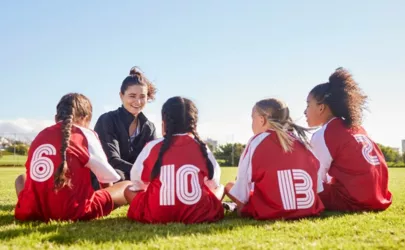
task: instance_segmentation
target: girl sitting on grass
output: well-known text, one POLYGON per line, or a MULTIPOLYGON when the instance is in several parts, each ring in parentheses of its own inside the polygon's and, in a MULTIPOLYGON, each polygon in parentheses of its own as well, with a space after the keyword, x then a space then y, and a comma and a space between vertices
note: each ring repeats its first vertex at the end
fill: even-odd
POLYGON ((361 125, 362 119, 362 113, 367 99, 349 72, 342 68, 338 68, 329 78, 329 82, 317 85, 312 89, 307 98, 307 108, 305 112, 309 127, 322 126, 311 138, 311 145, 315 154, 320 161, 319 177, 323 182, 324 191, 319 194, 321 199, 327 210, 348 211, 385 210, 392 204, 392 196, 388 189, 388 168, 383 155, 376 143, 370 138, 365 130, 361 125))
POLYGON ((130 205, 127 215, 129 219, 145 223, 161 223, 178 222, 187 223, 214 222, 223 218, 224 213, 221 201, 224 189, 220 182, 220 168, 213 155, 197 133, 198 110, 191 100, 180 97, 174 97, 167 100, 162 108, 162 124, 163 138, 154 140, 148 143, 140 154, 131 170, 132 187, 126 188, 125 195, 130 205))
POLYGON ((22 221, 31 220, 47 221, 52 220, 89 220, 108 215, 114 209, 127 203, 124 197, 124 190, 131 183, 128 181, 119 183, 97 191, 92 188, 90 173, 93 172, 101 183, 112 183, 117 181, 121 178, 110 165, 95 132, 88 128, 92 115, 92 106, 89 99, 82 94, 71 93, 62 97, 57 106, 57 112, 55 118, 56 124, 46 128, 37 135, 30 147, 26 164, 26 174, 19 176, 16 180, 16 189, 18 200, 15 210, 15 218, 22 221))
POLYGON ((252 112, 252 128, 254 135, 249 141, 241 157, 238 168, 237 178, 235 182, 231 182, 226 185, 225 192, 232 201, 236 203, 236 208, 241 216, 252 217, 259 220, 278 219, 284 218, 289 219, 320 215, 324 208, 317 194, 319 187, 317 180, 317 174, 319 167, 319 162, 307 147, 305 129, 293 123, 290 117, 288 107, 278 99, 266 99, 258 102, 254 105, 252 112), (293 134, 294 130, 299 137, 293 134))

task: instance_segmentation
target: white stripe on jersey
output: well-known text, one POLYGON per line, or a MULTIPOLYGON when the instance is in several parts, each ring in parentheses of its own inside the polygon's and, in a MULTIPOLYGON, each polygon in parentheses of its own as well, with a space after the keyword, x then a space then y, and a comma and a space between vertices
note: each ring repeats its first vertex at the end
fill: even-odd
POLYGON ((295 193, 294 190, 293 182, 290 170, 279 170, 281 171, 277 171, 279 185, 280 193, 282 199, 283 207, 285 210, 289 210, 296 209, 295 193))
POLYGON ((213 166, 213 172, 214 170, 213 178, 214 179, 205 181, 205 184, 212 190, 214 190, 220 186, 221 169, 220 166, 216 160, 215 157, 208 147, 207 145, 207 147, 208 159, 210 160, 213 166))
POLYGON ((85 137, 87 141, 88 147, 87 149, 89 154, 89 160, 86 166, 94 173, 100 183, 109 183, 119 181, 121 177, 117 173, 109 163, 107 159, 106 155, 98 138, 95 132, 87 128, 79 127, 81 126, 73 125, 80 129, 85 137))
POLYGON ((270 135, 270 132, 264 132, 251 138, 248 143, 244 151, 241 156, 238 168, 237 180, 236 180, 235 184, 229 192, 232 196, 239 200, 242 203, 247 203, 249 198, 250 192, 253 189, 254 183, 252 183, 252 158, 256 149, 265 138, 270 135))
POLYGON ((310 142, 312 150, 311 150, 315 157, 319 160, 320 164, 320 167, 318 171, 318 185, 317 192, 319 193, 323 191, 323 184, 321 183, 328 183, 328 172, 332 162, 332 157, 326 144, 324 134, 327 127, 329 123, 335 119, 336 118, 332 118, 329 122, 322 126, 322 128, 315 132, 312 137, 310 142))
POLYGON ((160 205, 164 206, 168 206, 175 205, 174 192, 175 190, 172 188, 174 184, 174 171, 175 173, 174 165, 166 165, 161 167, 160 179, 161 185, 159 198, 160 200, 160 205))
POLYGON ((164 140, 164 138, 159 138, 154 140, 153 140, 146 144, 145 146, 138 156, 131 170, 130 174, 130 178, 133 183, 133 186, 129 188, 131 189, 129 190, 135 191, 146 190, 147 186, 148 186, 149 182, 144 182, 141 178, 144 167, 144 162, 148 157, 151 151, 156 145, 164 140))

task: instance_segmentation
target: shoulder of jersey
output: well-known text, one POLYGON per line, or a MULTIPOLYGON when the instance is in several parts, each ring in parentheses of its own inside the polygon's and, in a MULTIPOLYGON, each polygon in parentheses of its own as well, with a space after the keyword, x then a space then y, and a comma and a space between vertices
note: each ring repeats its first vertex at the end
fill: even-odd
POLYGON ((325 124, 321 127, 315 132, 314 133, 312 136, 314 138, 316 138, 320 136, 325 133, 325 131, 329 128, 333 126, 334 128, 335 124, 339 124, 334 121, 338 119, 336 118, 332 120, 325 124))
POLYGON ((256 144, 260 144, 266 137, 270 136, 271 132, 270 131, 266 131, 261 133, 260 133, 254 136, 250 139, 248 144, 252 144, 252 145, 256 144))
POLYGON ((82 127, 77 125, 72 126, 76 128, 83 133, 88 135, 89 134, 93 135, 98 138, 98 134, 93 130, 89 128, 82 127))
POLYGON ((315 131, 312 135, 311 141, 312 140, 313 140, 320 137, 324 132, 326 128, 327 127, 323 126, 322 127, 315 131))
POLYGON ((46 134, 50 133, 54 133, 52 132, 56 130, 60 131, 58 127, 59 125, 60 124, 57 123, 53 124, 45 128, 38 133, 37 137, 45 136, 49 136, 46 134))
POLYGON ((149 150, 153 148, 159 144, 163 142, 164 138, 162 137, 163 138, 158 138, 148 142, 145 146, 145 148, 148 148, 149 150))

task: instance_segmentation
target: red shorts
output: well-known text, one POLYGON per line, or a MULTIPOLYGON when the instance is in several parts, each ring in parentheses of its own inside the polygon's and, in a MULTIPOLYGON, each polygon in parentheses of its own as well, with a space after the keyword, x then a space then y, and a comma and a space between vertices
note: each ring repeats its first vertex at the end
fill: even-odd
POLYGON ((324 204, 325 210, 340 211, 349 211, 353 210, 352 206, 350 204, 349 206, 350 200, 344 197, 344 195, 340 194, 336 188, 334 188, 331 184, 327 184, 323 183, 324 190, 320 193, 318 194, 323 204, 324 204))
MULTIPOLYGON (((84 204, 79 202, 79 206, 75 205, 73 209, 72 202, 68 202, 60 197, 60 202, 51 203, 41 202, 36 196, 26 192, 26 190, 21 191, 18 197, 18 201, 15 210, 15 217, 17 220, 28 221, 37 220, 46 222, 50 220, 75 221, 78 220, 90 220, 105 216, 111 213, 114 208, 114 203, 110 194, 106 190, 103 189, 95 191, 91 198, 84 204), (58 206, 52 206, 52 204, 61 204, 58 206)), ((73 203, 78 204, 74 200, 73 203)))
POLYGON ((78 220, 90 220, 109 215, 113 210, 114 208, 114 203, 111 196, 108 191, 104 190, 105 189, 102 189, 95 191, 92 198, 86 206, 86 208, 85 212, 81 218, 78 218, 78 220))
POLYGON ((216 198, 214 194, 203 195, 198 203, 193 205, 187 205, 181 204, 170 206, 159 206, 159 199, 154 199, 150 197, 150 192, 146 191, 140 191, 134 198, 131 203, 128 210, 127 215, 128 218, 142 223, 165 224, 174 222, 186 224, 190 224, 208 222, 216 222, 224 217, 224 211, 221 202, 216 198))
POLYGON ((129 208, 127 212, 127 217, 130 219, 145 223, 151 222, 146 220, 145 221, 145 216, 144 211, 147 204, 145 202, 145 197, 144 199, 146 192, 144 191, 139 191, 133 199, 131 203, 129 204, 129 208))
POLYGON ((350 197, 344 189, 334 184, 324 184, 324 191, 318 194, 324 205, 326 210, 339 211, 378 211, 387 209, 391 204, 392 202, 391 197, 391 193, 387 199, 383 198, 379 200, 375 199, 367 202, 363 201, 358 201, 352 197, 350 197))

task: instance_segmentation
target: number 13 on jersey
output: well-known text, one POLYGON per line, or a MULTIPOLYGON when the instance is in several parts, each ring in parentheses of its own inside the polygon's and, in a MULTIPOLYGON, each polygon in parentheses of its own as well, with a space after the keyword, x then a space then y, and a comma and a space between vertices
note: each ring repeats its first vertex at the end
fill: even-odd
POLYGON ((199 182, 198 175, 200 169, 193 165, 186 164, 186 165, 181 166, 175 174, 175 165, 165 165, 161 167, 160 180, 161 184, 160 193, 160 206, 170 206, 175 205, 176 196, 180 202, 186 205, 193 205, 197 203, 200 199, 202 194, 202 190, 199 182))

